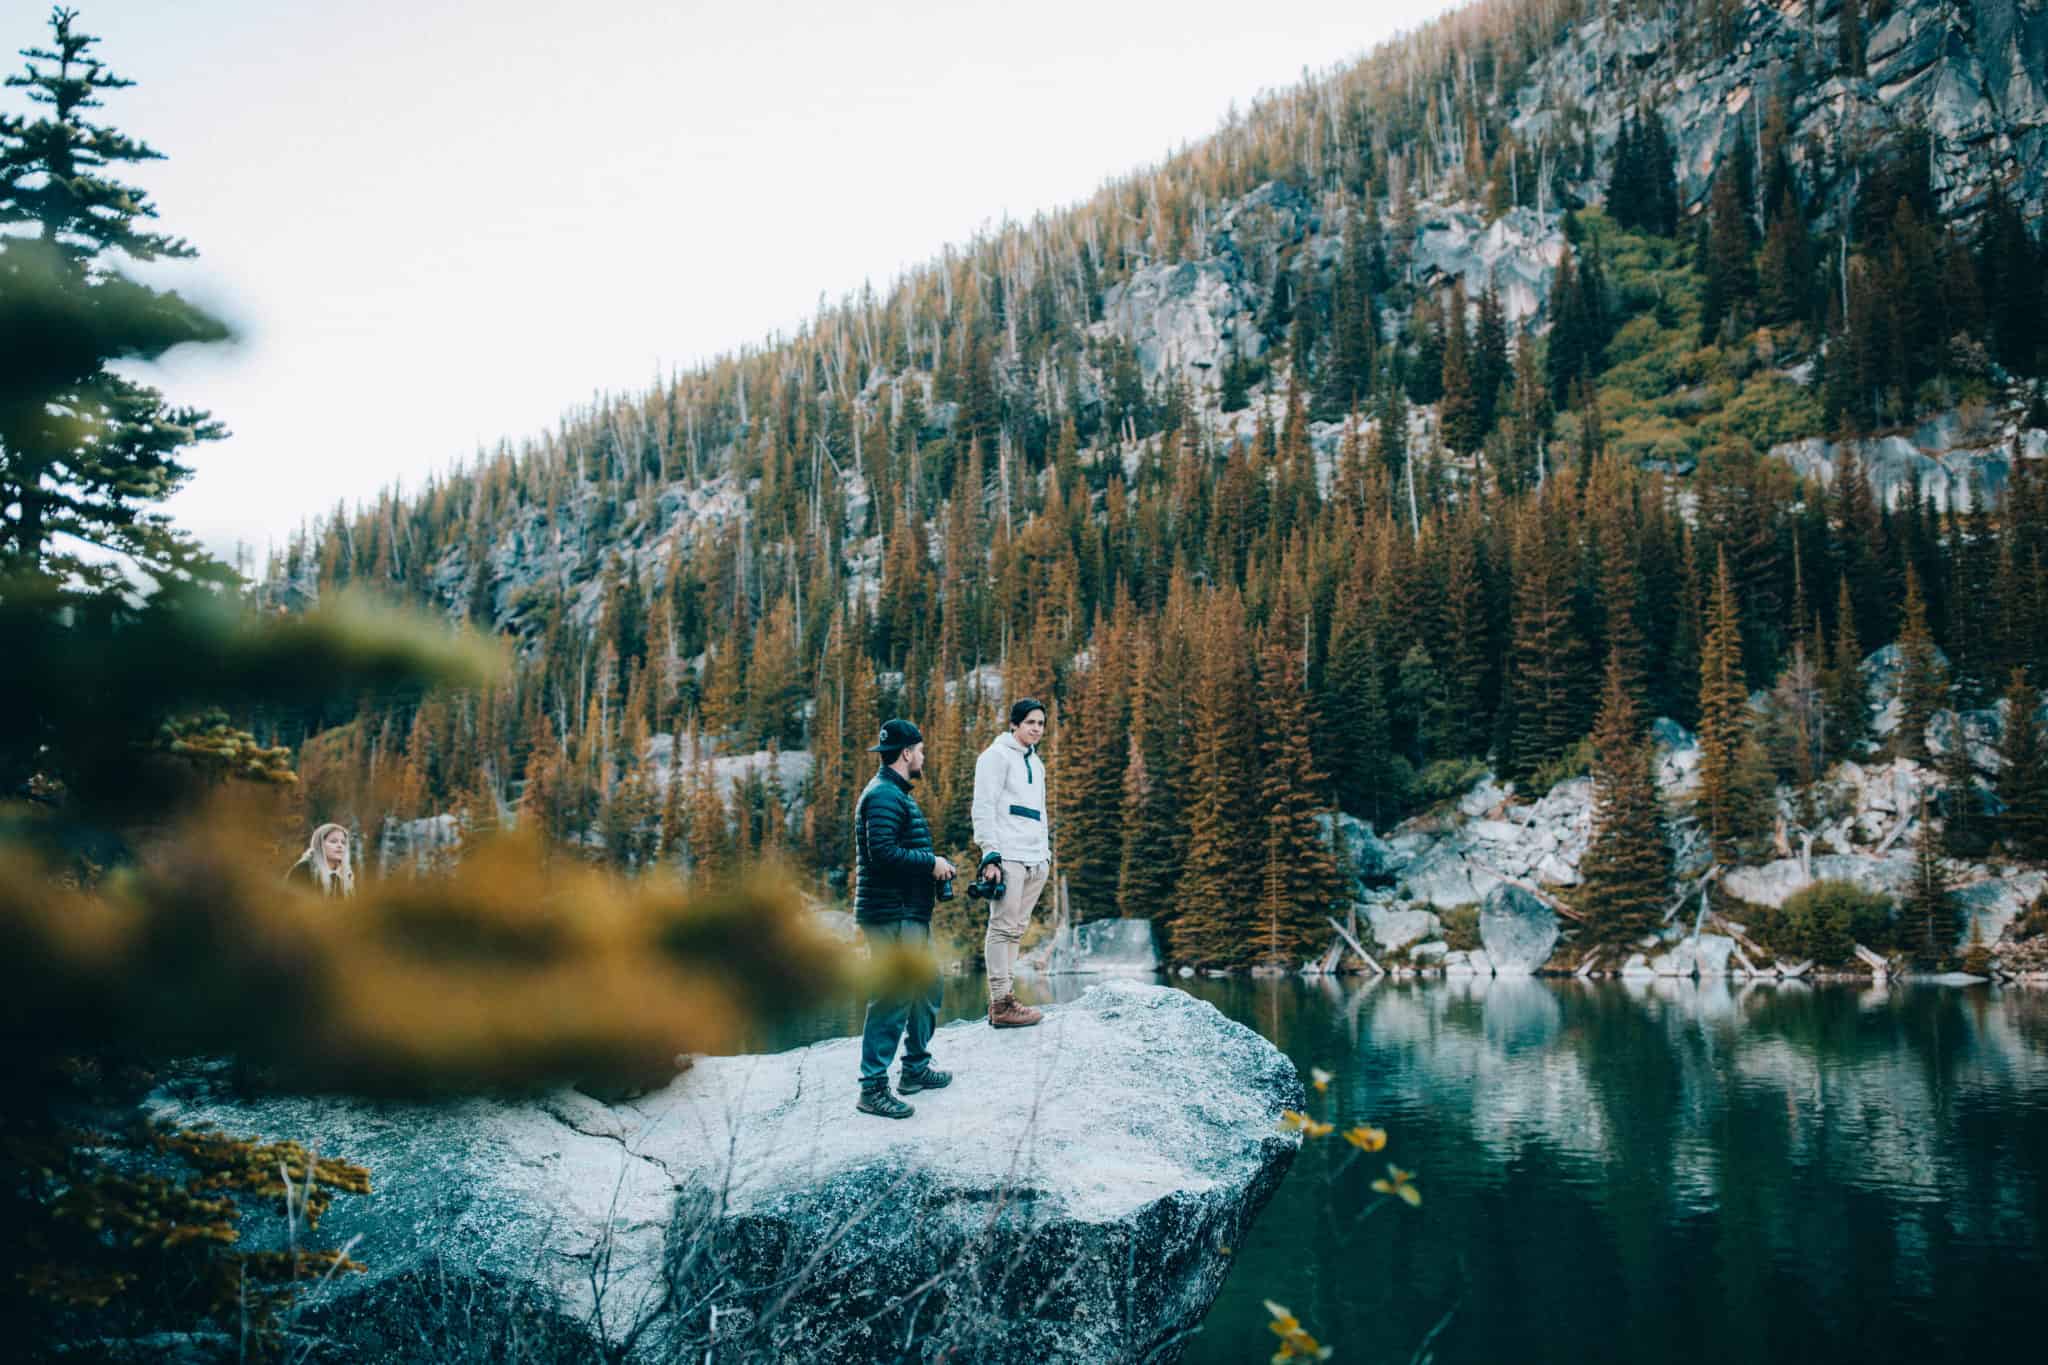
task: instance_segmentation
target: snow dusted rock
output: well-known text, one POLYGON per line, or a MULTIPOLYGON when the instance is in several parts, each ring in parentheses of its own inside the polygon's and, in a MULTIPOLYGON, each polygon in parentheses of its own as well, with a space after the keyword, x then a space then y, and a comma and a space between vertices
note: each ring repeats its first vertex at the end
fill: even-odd
POLYGON ((1494 969, 1490 959, 1484 949, 1447 952, 1443 960, 1443 968, 1446 976, 1493 976, 1494 969))
POLYGON ((1410 951, 1411 960, 1423 964, 1437 962, 1447 956, 1449 951, 1446 943, 1439 940, 1416 944, 1410 951))
POLYGON ((1648 977, 1656 974, 1649 958, 1643 952, 1637 952, 1630 955, 1624 962, 1620 970, 1622 976, 1636 978, 1648 977))
POLYGON ((1393 908, 1381 905, 1372 905, 1365 911, 1374 940, 1388 952, 1396 952, 1412 943, 1428 938, 1441 932, 1441 923, 1436 915, 1426 910, 1393 908))
POLYGON ((395 1107, 335 1098, 231 1099, 206 1075, 185 1075, 154 1094, 146 1107, 162 1119, 302 1142, 368 1165, 377 1193, 337 1200, 320 1230, 337 1245, 359 1235, 354 1254, 368 1270, 336 1280, 316 1313, 319 1330, 380 1360, 436 1359, 429 1341, 473 1318, 546 1343, 557 1358, 703 1359, 714 1305, 735 1348, 768 1358, 844 1363, 893 1356, 913 1322, 886 1298, 936 1277, 941 1290, 913 1324, 920 1338, 963 1359, 1071 1362, 1155 1358, 1202 1318, 1229 1268, 1218 1244, 1238 1244, 1292 1161, 1300 1140, 1277 1131, 1279 1110, 1304 1105, 1295 1067, 1271 1044, 1178 989, 1114 980, 1052 1010, 1037 1030, 998 1033, 977 1019, 940 1029, 933 1052, 957 1077, 949 1089, 917 1095, 915 1117, 895 1124, 855 1115, 856 1037, 769 1056, 703 1059, 663 1091, 613 1105, 570 1090, 526 1100, 395 1107))
POLYGON ((1556 913, 1530 893, 1512 884, 1502 884, 1489 893, 1480 911, 1479 928, 1483 947, 1497 975, 1531 975, 1548 960, 1560 936, 1556 913))

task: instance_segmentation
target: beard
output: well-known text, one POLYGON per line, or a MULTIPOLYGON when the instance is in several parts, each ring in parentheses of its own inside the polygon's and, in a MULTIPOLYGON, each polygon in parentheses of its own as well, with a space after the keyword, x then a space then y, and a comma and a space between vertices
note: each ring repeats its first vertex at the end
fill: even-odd
POLYGON ((906 780, 914 785, 922 777, 924 765, 920 764, 909 768, 906 773, 906 780))

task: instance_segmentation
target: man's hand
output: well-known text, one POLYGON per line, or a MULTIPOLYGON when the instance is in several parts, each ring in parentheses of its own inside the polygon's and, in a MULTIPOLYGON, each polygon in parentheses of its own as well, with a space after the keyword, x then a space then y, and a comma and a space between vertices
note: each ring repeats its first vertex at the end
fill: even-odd
POLYGON ((935 856, 932 868, 932 875, 935 880, 943 881, 952 879, 955 875, 955 870, 952 864, 943 856, 935 856))
POLYGON ((991 862, 983 867, 981 873, 981 880, 989 882, 1000 882, 1003 878, 1003 871, 1000 864, 991 862))

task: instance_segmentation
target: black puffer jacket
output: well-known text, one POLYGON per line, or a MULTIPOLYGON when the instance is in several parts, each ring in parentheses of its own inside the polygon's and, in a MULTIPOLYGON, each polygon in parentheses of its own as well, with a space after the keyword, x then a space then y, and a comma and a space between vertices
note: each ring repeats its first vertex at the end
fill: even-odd
POLYGON ((892 770, 883 767, 867 785, 857 802, 855 816, 856 850, 855 916, 863 924, 886 924, 909 920, 930 922, 936 889, 931 873, 935 860, 929 827, 905 780, 892 770))

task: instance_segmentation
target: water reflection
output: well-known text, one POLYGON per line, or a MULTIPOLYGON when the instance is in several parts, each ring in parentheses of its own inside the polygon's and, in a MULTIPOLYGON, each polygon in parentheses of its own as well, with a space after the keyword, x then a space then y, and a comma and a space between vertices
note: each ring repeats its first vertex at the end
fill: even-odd
MULTIPOLYGON (((1456 1315, 1434 1343, 1437 1361, 1928 1361, 1981 1355, 1986 1347, 2037 1341, 2048 1208, 2048 993, 1647 980, 1593 982, 1479 978, 1379 981, 1201 979, 1172 981, 1277 1043, 1299 1065, 1337 1073, 1324 1106, 1332 1119, 1370 1121, 1390 1130, 1388 1157, 1417 1172, 1424 1206, 1356 1220, 1376 1203, 1366 1185, 1378 1169, 1331 1142, 1307 1150, 1235 1256, 1234 1271, 1186 1358, 1200 1365, 1264 1358, 1271 1349, 1264 1298, 1285 1302, 1346 1361, 1405 1360, 1448 1309, 1456 1315)), ((855 1005, 818 1014, 761 1045, 786 1047, 859 1028, 855 1005)), ((1021 985, 1034 1003, 1065 1002, 1097 982, 1062 976, 1021 985)), ((971 1017, 984 1007, 980 978, 948 982, 947 1017, 971 1017)))
POLYGON ((1256 1331, 1261 1297, 1314 1303, 1346 1359, 1403 1358, 1446 1307, 1462 1305, 1437 1346, 1439 1360, 1648 1360, 1937 1358, 2029 1327, 2043 1272, 2044 1173, 2048 1173, 2048 1000, 2037 993, 1900 988, 1874 995, 1842 988, 1650 979, 1622 983, 1469 978, 1365 983, 1339 991, 1297 982, 1197 982, 1187 986, 1272 1037, 1301 1064, 1336 1069, 1339 1116, 1368 1118, 1395 1133, 1394 1157, 1421 1170, 1425 1208, 1403 1219, 1380 1219, 1358 1244, 1326 1247, 1289 1235, 1357 1194, 1321 1154, 1306 1157, 1277 1196, 1189 1359, 1237 1360, 1256 1331))

